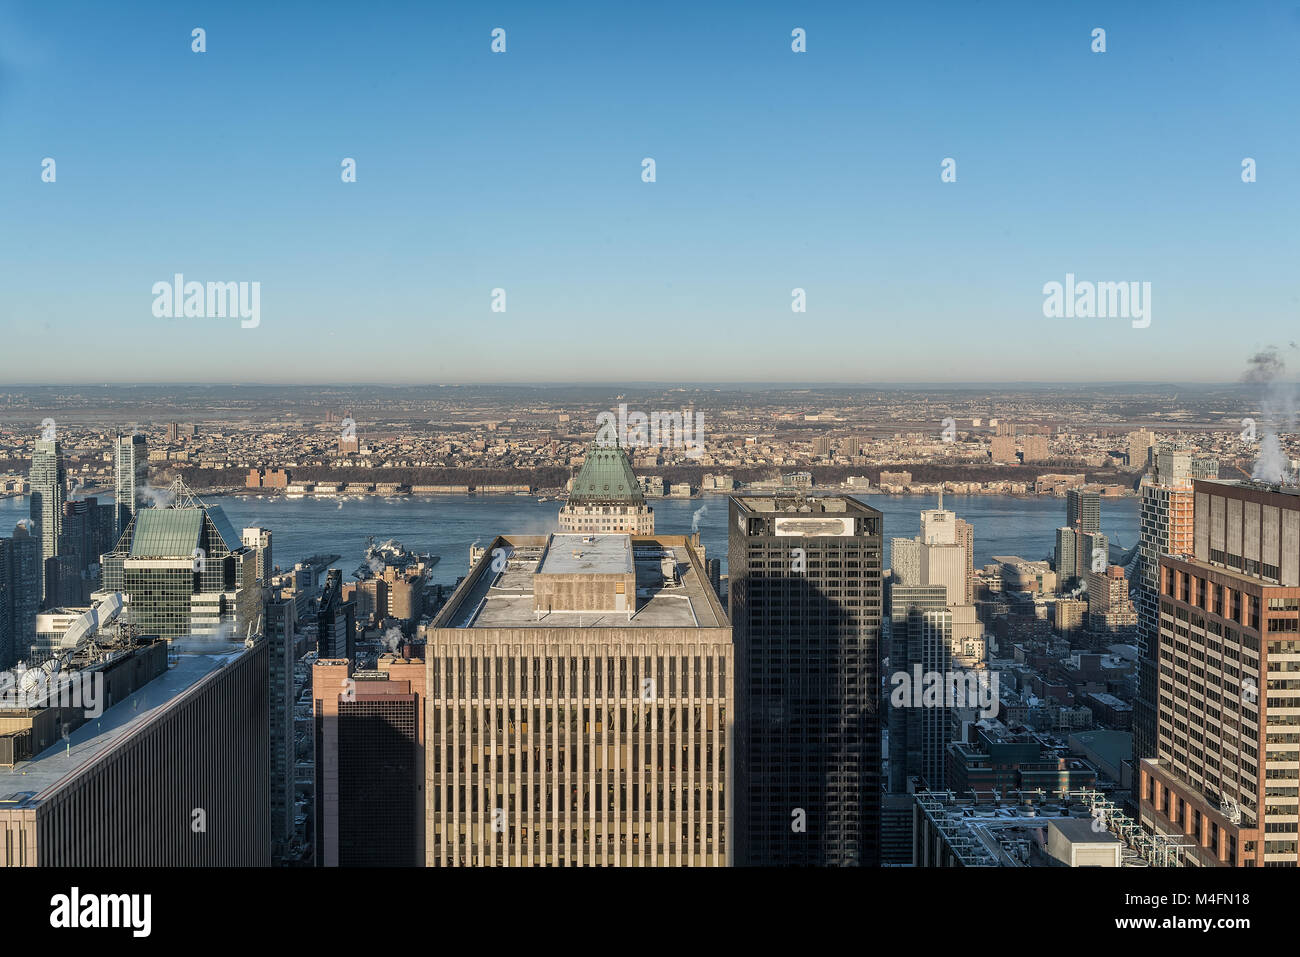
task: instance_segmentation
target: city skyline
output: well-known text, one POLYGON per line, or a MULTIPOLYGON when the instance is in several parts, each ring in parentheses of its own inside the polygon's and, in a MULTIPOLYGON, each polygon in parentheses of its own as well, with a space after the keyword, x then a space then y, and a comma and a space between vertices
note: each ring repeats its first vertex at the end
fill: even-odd
MULTIPOLYGON (((389 934, 364 904, 336 914, 318 907, 353 868, 697 867, 883 869, 886 905, 933 920, 948 869, 999 867, 1002 922, 1018 931, 1101 928, 1238 929, 1279 913, 1247 870, 1300 867, 1300 333, 1300 126, 1300 1, 1230 8, 1204 0, 1086 3, 750 4, 292 3, 67 0, 53 8, 0 0, 0 749, 0 873, 22 868, 16 911, 56 928, 153 930, 153 915, 201 932, 202 896, 165 870, 217 866, 274 869, 267 899, 293 910, 279 937, 365 925, 370 946, 389 934), (1116 868, 1113 879, 1071 896, 1068 868, 1116 868), (126 894, 80 869, 145 868, 126 894)), ((433 873, 414 882, 415 900, 447 900, 433 873)), ((223 902, 207 918, 243 928, 223 902)))

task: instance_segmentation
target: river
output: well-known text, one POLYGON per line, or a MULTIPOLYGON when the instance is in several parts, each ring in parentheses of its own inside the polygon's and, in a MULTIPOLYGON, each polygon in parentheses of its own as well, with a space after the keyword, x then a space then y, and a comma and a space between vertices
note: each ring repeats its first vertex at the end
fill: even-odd
MULTIPOLYGON (((367 535, 380 542, 393 537, 410 549, 442 556, 431 581, 452 585, 467 570, 469 547, 474 542, 485 544, 499 533, 540 534, 556 530, 559 502, 519 496, 354 497, 334 500, 288 499, 281 496, 204 496, 207 503, 221 505, 237 530, 254 525, 271 529, 273 561, 282 568, 317 552, 342 555, 337 564, 347 576, 362 563, 367 535)), ((945 495, 945 507, 974 525, 976 568, 988 563, 993 555, 1017 555, 1030 560, 1048 557, 1054 548, 1056 528, 1065 522, 1065 500, 1051 497, 967 496, 945 495)), ((708 556, 721 558, 726 572, 727 497, 717 494, 700 499, 662 499, 652 501, 657 532, 688 533, 696 521, 708 556)), ((863 501, 884 513, 885 539, 918 535, 921 509, 936 507, 933 495, 861 495, 863 501)), ((1130 547, 1137 542, 1139 519, 1138 499, 1103 500, 1101 525, 1112 543, 1130 547)), ((0 534, 9 535, 14 523, 28 514, 27 498, 0 498, 0 534)))

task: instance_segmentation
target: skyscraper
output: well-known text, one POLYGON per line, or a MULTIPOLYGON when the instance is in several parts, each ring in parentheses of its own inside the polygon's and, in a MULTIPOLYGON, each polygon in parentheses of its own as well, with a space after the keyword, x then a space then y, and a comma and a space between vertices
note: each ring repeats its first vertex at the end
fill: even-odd
MULTIPOLYGON (((938 508, 921 512, 921 533, 915 540, 895 539, 891 540, 891 572, 888 584, 888 643, 891 675, 948 675, 955 660, 982 669, 984 660, 965 661, 964 648, 981 638, 982 630, 973 605, 969 603, 972 535, 971 526, 943 508, 941 493, 938 508)), ((921 778, 929 788, 943 788, 953 705, 946 699, 923 706, 888 707, 889 747, 889 791, 905 793, 912 778, 921 778)))
MULTIPOLYGON (((889 589, 890 626, 890 669, 892 673, 910 674, 912 667, 919 665, 923 673, 946 674, 950 669, 953 638, 953 614, 948 604, 947 590, 942 585, 909 585, 891 582, 889 589)), ((943 788, 946 749, 949 742, 947 709, 942 707, 890 707, 888 711, 889 741, 889 791, 896 793, 906 792, 908 779, 914 776, 921 777, 929 788, 943 788)))
POLYGON ((974 532, 972 524, 962 519, 957 519, 955 523, 957 535, 956 540, 965 550, 967 562, 965 604, 974 605, 975 591, 976 580, 973 561, 974 555, 974 532))
POLYGON ((294 669, 297 620, 295 603, 290 599, 274 596, 267 590, 263 629, 268 647, 269 665, 269 695, 268 718, 270 734, 270 830, 274 856, 278 859, 292 840, 294 831, 295 764, 294 703, 294 669))
POLYGON ((739 862, 750 865, 876 866, 880 858, 881 724, 879 688, 883 522, 881 513, 847 496, 816 496, 793 490, 774 495, 732 497, 729 508, 729 597, 737 653, 738 759, 737 827, 739 862))
POLYGON ((1134 702, 1134 742, 1136 759, 1156 755, 1156 721, 1157 651, 1159 644, 1159 616, 1160 558, 1164 555, 1189 555, 1193 552, 1194 510, 1193 480, 1199 478, 1217 478, 1217 461, 1196 457, 1190 451, 1165 449, 1157 453, 1155 470, 1142 478, 1140 485, 1141 500, 1139 546, 1131 578, 1131 593, 1138 618, 1139 673, 1137 697, 1134 702))
POLYGON ((1085 531, 1078 534, 1076 541, 1076 577, 1087 583, 1089 575, 1095 572, 1104 572, 1109 564, 1109 541, 1107 536, 1099 531, 1089 532, 1085 531))
POLYGON ((726 866, 732 863, 734 679, 732 629, 701 563, 698 541, 694 536, 559 535, 496 537, 426 632, 428 686, 426 855, 428 866, 726 866))
POLYGON ((1150 454, 1156 443, 1155 433, 1149 430, 1138 430, 1128 434, 1127 439, 1128 465, 1133 468, 1144 469, 1148 467, 1150 460, 1150 454))
POLYGON ((347 659, 318 659, 312 670, 316 767, 315 860, 316 866, 425 866, 424 700, 426 692, 425 661, 391 654, 381 655, 374 670, 356 671, 347 659))
POLYGON ((344 599, 341 569, 332 568, 327 571, 326 579, 317 607, 317 652, 319 658, 352 660, 355 654, 356 601, 344 599))
POLYGON ((1077 552, 1079 547, 1077 530, 1069 525, 1056 528, 1056 542, 1054 554, 1054 564, 1060 586, 1065 589, 1071 579, 1076 577, 1078 561, 1077 552))
POLYGON ((1136 631, 1137 617, 1130 595, 1129 583, 1124 576, 1123 568, 1117 565, 1110 565, 1103 571, 1093 571, 1088 573, 1088 628, 1094 635, 1103 636, 1108 640, 1118 640, 1130 637, 1136 631))
POLYGON ((62 528, 59 547, 59 557, 69 559, 76 586, 76 596, 66 595, 57 601, 61 604, 86 605, 92 592, 98 588, 100 579, 100 557, 112 548, 116 540, 116 510, 113 504, 100 505, 96 497, 69 501, 64 504, 62 528))
POLYGON ((1204 866, 1297 866, 1300 862, 1300 792, 1298 788, 1300 691, 1293 676, 1300 667, 1300 490, 1293 487, 1194 480, 1194 509, 1192 555, 1160 555, 1156 754, 1140 757, 1139 793, 1143 826, 1191 845, 1182 851, 1188 862, 1204 866))
POLYGON ((114 650, 96 663, 70 662, 81 675, 103 671, 103 715, 86 721, 85 709, 53 705, 7 710, 1 701, 0 766, 15 786, 0 795, 0 866, 87 868, 269 866, 266 645, 258 635, 246 641, 205 643, 201 651, 170 649, 159 640, 114 650))
POLYGON ((63 507, 66 495, 66 479, 60 441, 53 438, 36 440, 30 475, 30 517, 36 525, 36 536, 40 544, 40 585, 42 602, 45 596, 44 561, 58 554, 59 539, 62 528, 63 507))
POLYGON ((115 442, 115 499, 117 506, 117 534, 124 532, 130 520, 144 503, 144 490, 148 484, 148 457, 146 439, 143 434, 137 433, 129 436, 117 435, 115 442))
POLYGON ((256 555, 240 539, 220 506, 209 506, 198 499, 178 480, 173 486, 173 504, 165 508, 141 508, 131 520, 111 552, 102 555, 102 592, 128 594, 131 620, 146 633, 170 639, 192 635, 245 634, 257 627, 263 613, 261 590, 256 581, 256 555))
POLYGON ((40 542, 30 532, 27 524, 19 523, 10 538, 0 538, 0 668, 8 668, 19 660, 26 659, 36 638, 36 618, 41 605, 40 584, 40 542))
POLYGON ((559 512, 559 527, 563 532, 654 534, 654 510, 646 504, 644 494, 634 474, 626 451, 620 447, 592 444, 588 449, 582 466, 570 485, 567 501, 559 512))
POLYGON ((1096 532, 1100 530, 1100 496, 1098 492, 1080 489, 1068 489, 1067 494, 1067 520, 1066 525, 1082 532, 1096 532))
POLYGON ((269 585, 271 573, 275 567, 272 561, 272 532, 268 529, 256 527, 243 528, 242 539, 243 544, 254 550, 256 558, 256 572, 258 580, 265 586, 269 585))

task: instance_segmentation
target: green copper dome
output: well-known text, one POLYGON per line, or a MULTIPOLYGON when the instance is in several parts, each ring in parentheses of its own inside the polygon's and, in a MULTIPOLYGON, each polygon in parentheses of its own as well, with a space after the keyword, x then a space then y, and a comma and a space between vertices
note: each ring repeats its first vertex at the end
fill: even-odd
POLYGON ((645 500, 632 469, 628 456, 622 448, 615 446, 601 446, 593 444, 588 450, 583 464, 572 484, 568 499, 569 504, 622 504, 643 505, 645 500))

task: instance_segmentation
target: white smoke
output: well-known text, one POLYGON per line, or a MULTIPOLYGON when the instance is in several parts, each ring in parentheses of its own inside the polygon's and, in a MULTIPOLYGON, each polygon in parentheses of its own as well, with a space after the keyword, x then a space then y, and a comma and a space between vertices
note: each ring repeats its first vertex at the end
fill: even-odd
POLYGON ((1259 455, 1256 461, 1251 474, 1252 479, 1271 484, 1291 484, 1294 480, 1290 467, 1290 462, 1282 448, 1280 440, 1275 432, 1268 428, 1260 443, 1259 455))
POLYGON ((146 502, 150 507, 159 508, 166 508, 172 505, 174 498, 174 494, 170 488, 159 489, 147 484, 137 491, 138 496, 146 502))
MULTIPOLYGON (((1259 455, 1252 470, 1251 479, 1272 484, 1293 484, 1296 480, 1279 436, 1281 432, 1295 432, 1297 413, 1295 383, 1286 380, 1286 364, 1278 349, 1271 346, 1251 356, 1244 381, 1264 385, 1264 393, 1261 403, 1263 433, 1260 443, 1259 455)), ((1296 349, 1294 341, 1289 347, 1296 349)))
POLYGON ((699 530, 699 523, 703 516, 708 512, 708 505, 703 505, 693 512, 692 523, 691 529, 692 533, 697 533, 699 530))
POLYGON ((381 640, 390 653, 397 653, 403 641, 404 637, 401 629, 395 626, 391 626, 386 631, 381 640))

